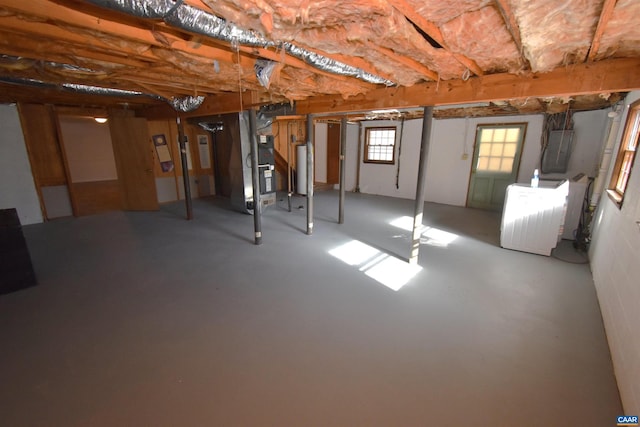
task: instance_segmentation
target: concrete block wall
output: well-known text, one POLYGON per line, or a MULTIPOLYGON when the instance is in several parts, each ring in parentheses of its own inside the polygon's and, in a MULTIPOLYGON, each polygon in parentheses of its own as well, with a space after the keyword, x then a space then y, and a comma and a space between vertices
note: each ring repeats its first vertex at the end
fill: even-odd
MULTIPOLYGON (((606 194, 601 197, 599 207, 594 217, 592 240, 590 250, 591 267, 600 305, 617 381, 625 413, 635 415, 640 413, 640 161, 636 158, 621 210, 606 194)), ((624 102, 628 105, 640 98, 640 92, 632 92, 624 102)), ((622 136, 628 108, 624 108, 625 114, 618 135, 618 147, 622 136)))

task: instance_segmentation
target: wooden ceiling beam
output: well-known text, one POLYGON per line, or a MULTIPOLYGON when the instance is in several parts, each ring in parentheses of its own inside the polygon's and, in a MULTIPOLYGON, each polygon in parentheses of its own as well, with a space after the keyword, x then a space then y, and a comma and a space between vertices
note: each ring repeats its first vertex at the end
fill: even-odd
MULTIPOLYGON (((185 70, 181 70, 166 61, 161 62, 150 54, 157 62, 152 64, 139 61, 139 66, 132 68, 128 66, 107 70, 103 73, 97 73, 94 77, 84 76, 74 76, 72 71, 66 73, 62 70, 56 74, 54 70, 46 67, 42 68, 40 77, 53 74, 59 75, 64 74, 69 78, 82 80, 87 84, 101 85, 101 81, 113 83, 115 79, 131 81, 125 76, 134 76, 138 77, 147 76, 147 81, 152 80, 156 85, 165 87, 165 91, 175 88, 180 88, 184 93, 184 84, 176 85, 172 84, 181 82, 187 84, 190 89, 187 93, 193 93, 196 87, 200 87, 204 90, 216 92, 221 91, 215 84, 215 79, 205 78, 201 75, 185 70), (171 79, 167 79, 167 75, 172 75, 171 79)), ((0 38, 0 51, 6 54, 25 57, 30 59, 37 58, 41 60, 73 65, 78 65, 90 67, 91 65, 80 64, 72 57, 76 55, 87 57, 96 56, 91 52, 71 44, 52 41, 40 40, 19 35, 7 34, 0 38)), ((111 63, 118 61, 118 57, 112 58, 100 58, 104 61, 110 59, 111 63)), ((254 75, 252 81, 255 83, 256 79, 254 75)), ((126 60, 127 64, 133 60, 126 60)))
POLYGON ((0 9, 4 5, 8 11, 21 14, 28 18, 35 18, 32 23, 28 20, 14 17, 0 17, 0 23, 5 23, 5 18, 12 28, 26 32, 71 41, 75 41, 87 43, 87 34, 80 34, 73 29, 88 30, 95 32, 90 39, 100 46, 130 55, 140 55, 144 53, 125 46, 113 46, 100 38, 101 34, 113 38, 140 43, 144 45, 177 50, 208 59, 234 64, 235 54, 229 50, 202 44, 195 44, 178 38, 168 33, 163 33, 164 42, 159 41, 150 30, 140 28, 96 18, 90 15, 49 2, 38 7, 38 3, 43 3, 42 0, 32 0, 20 3, 13 0, 0 0, 0 9))
POLYGON ((422 83, 407 87, 376 89, 365 94, 344 99, 340 96, 323 96, 297 102, 297 110, 299 114, 344 112, 391 108, 410 108, 424 106, 450 105, 532 97, 568 96, 600 93, 623 92, 640 89, 640 73, 636 73, 640 66, 640 57, 630 59, 616 59, 559 68, 547 73, 533 73, 521 76, 506 73, 472 77, 466 81, 458 80, 422 83))
POLYGON ((401 13, 409 20, 455 57, 455 59, 469 69, 470 71, 479 76, 484 74, 483 70, 478 65, 476 62, 462 54, 458 53, 452 52, 445 41, 441 32, 437 25, 421 16, 411 5, 404 0, 387 0, 393 7, 401 13))
MULTIPOLYGON (((232 51, 229 44, 206 36, 184 33, 186 37, 195 37, 201 41, 224 46, 219 48, 206 43, 196 43, 178 38, 172 34, 176 29, 167 27, 162 23, 154 24, 154 31, 103 19, 98 19, 94 16, 56 3, 43 0, 0 0, 0 11, 5 10, 8 14, 15 13, 34 18, 38 25, 47 24, 57 24, 96 31, 110 36, 158 47, 167 47, 166 42, 170 44, 170 48, 205 58, 232 63, 237 60, 238 53, 232 51), (153 31, 161 33, 162 37, 154 37, 153 31), (164 42, 158 41, 162 38, 164 42)), ((253 67, 254 62, 251 58, 260 57, 318 74, 341 81, 350 80, 351 78, 322 71, 294 57, 267 49, 244 46, 239 46, 239 53, 243 67, 253 67)))
POLYGON ((46 100, 47 103, 59 105, 110 106, 120 103, 125 103, 133 106, 167 104, 162 101, 147 97, 139 96, 135 97, 113 96, 108 96, 80 93, 76 93, 69 91, 64 91, 57 88, 27 87, 0 83, 0 102, 15 102, 42 103, 46 100))
MULTIPOLYGON (((182 77, 177 77, 171 82, 162 81, 162 75, 147 73, 128 73, 118 77, 123 81, 127 81, 142 85, 151 85, 167 92, 174 90, 186 95, 204 95, 214 93, 219 93, 230 90, 227 83, 218 85, 214 82, 202 81, 195 81, 194 79, 182 77)), ((257 84, 247 89, 258 88, 257 84)), ((232 88, 238 91, 238 86, 232 88)))
POLYGON ((603 7, 592 41, 589 52, 587 56, 587 61, 594 61, 599 49, 602 36, 603 35, 608 23, 612 16, 616 5, 617 0, 605 0, 603 7))
MULTIPOLYGON (((230 94, 211 95, 206 97, 205 101, 197 110, 186 113, 181 113, 180 116, 185 118, 192 117, 201 117, 231 113, 237 113, 243 110, 269 103, 271 101, 266 94, 257 94, 254 92, 246 91, 241 94, 236 93, 230 94)), ((150 107, 139 113, 148 119, 164 119, 176 117, 177 113, 169 104, 150 107)))
POLYGON ((400 64, 405 66, 417 72, 427 79, 435 81, 439 80, 438 74, 424 65, 408 57, 397 54, 391 49, 385 48, 380 46, 372 45, 371 48, 377 51, 395 61, 400 64))
POLYGON ((86 40, 84 46, 73 42, 67 42, 61 39, 47 39, 15 33, 0 33, 0 48, 4 54, 38 60, 54 62, 71 65, 81 65, 89 68, 86 62, 100 61, 113 64, 115 69, 118 66, 144 68, 151 66, 150 61, 132 55, 128 56, 111 53, 106 53, 87 47, 86 40))
MULTIPOLYGON (((321 74, 336 79, 344 81, 352 79, 351 77, 337 75, 320 70, 297 58, 288 55, 262 48, 240 46, 239 49, 245 53, 262 57, 277 62, 296 67, 302 69, 306 69, 316 74, 321 74)), ((317 50, 307 46, 301 46, 308 50, 331 59, 362 70, 369 73, 386 79, 390 81, 394 80, 391 76, 376 69, 368 62, 361 58, 326 52, 317 50)), ((184 3, 208 13, 213 14, 217 16, 210 6, 201 0, 185 0, 184 3)))
MULTIPOLYGON (((176 70, 165 66, 143 70, 126 68, 93 77, 89 76, 77 75, 72 71, 58 70, 43 66, 36 66, 28 68, 19 69, 11 64, 0 64, 0 75, 39 80, 54 84, 73 83, 138 91, 170 98, 174 96, 212 93, 216 93, 237 88, 223 83, 218 84, 214 79, 203 79, 201 75, 186 73, 175 74, 176 70), (157 88, 150 92, 144 89, 152 86, 157 88), (173 73, 172 79, 167 79, 167 75, 173 73)), ((245 84, 245 88, 255 88, 259 86, 255 82, 249 86, 245 84)), ((58 59, 54 55, 51 59, 58 59)))
MULTIPOLYGON (((199 35, 194 35, 195 38, 201 38, 205 39, 211 43, 220 45, 225 48, 217 48, 229 56, 229 62, 238 63, 238 52, 243 59, 249 58, 252 64, 242 66, 254 67, 254 59, 261 58, 285 65, 304 70, 340 81, 347 81, 352 79, 351 77, 334 74, 319 69, 309 64, 304 61, 289 55, 281 51, 277 51, 264 48, 248 46, 238 46, 235 53, 229 43, 219 40, 199 35)), ((184 50, 181 46, 172 44, 172 47, 177 49, 184 50)), ((166 28, 171 28, 163 24, 158 24, 159 27, 166 28)), ((201 47, 195 48, 200 49, 201 47)))

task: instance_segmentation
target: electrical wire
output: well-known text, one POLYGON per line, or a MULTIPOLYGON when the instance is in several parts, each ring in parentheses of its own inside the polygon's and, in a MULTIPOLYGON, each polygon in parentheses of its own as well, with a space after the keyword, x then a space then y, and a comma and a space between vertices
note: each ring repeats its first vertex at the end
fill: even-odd
POLYGON ((585 193, 579 219, 578 226, 576 230, 574 244, 574 249, 586 252, 590 242, 590 226, 592 217, 591 202, 591 191, 594 179, 590 177, 585 193))

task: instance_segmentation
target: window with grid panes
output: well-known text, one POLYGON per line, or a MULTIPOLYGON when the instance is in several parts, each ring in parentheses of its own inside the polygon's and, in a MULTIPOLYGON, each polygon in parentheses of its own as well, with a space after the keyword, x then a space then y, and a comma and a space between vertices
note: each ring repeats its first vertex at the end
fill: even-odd
POLYGON ((479 126, 480 136, 480 144, 476 170, 484 172, 507 173, 512 173, 515 158, 521 131, 520 127, 509 127, 479 126))
POLYGON ((366 129, 364 157, 364 162, 369 163, 394 164, 395 152, 396 127, 370 127, 366 129))
POLYGON ((617 157, 609 187, 609 193, 618 205, 621 205, 624 197, 631 171, 634 162, 640 136, 640 100, 630 106, 630 109, 625 127, 624 134, 617 157))

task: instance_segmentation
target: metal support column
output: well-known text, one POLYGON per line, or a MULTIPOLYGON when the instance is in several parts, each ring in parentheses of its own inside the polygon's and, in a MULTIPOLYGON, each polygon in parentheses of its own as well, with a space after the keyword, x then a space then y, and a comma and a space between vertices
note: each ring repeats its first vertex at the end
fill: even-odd
POLYGON ((356 173, 356 181, 355 192, 358 193, 360 192, 360 176, 362 157, 362 147, 364 139, 363 136, 363 128, 361 120, 358 124, 359 125, 358 134, 358 148, 357 152, 356 173))
POLYGON ((307 166, 307 228, 306 235, 313 235, 313 209, 314 175, 313 146, 313 118, 310 113, 307 117, 307 166))
POLYGON ((186 146, 186 137, 184 133, 184 128, 180 118, 178 115, 177 120, 178 134, 180 153, 183 177, 183 181, 185 197, 186 211, 186 216, 187 220, 193 219, 192 204, 188 166, 186 146))
POLYGON ((288 192, 287 196, 288 204, 288 211, 292 213, 292 196, 293 192, 292 173, 293 170, 291 165, 292 159, 292 144, 295 144, 296 139, 295 135, 290 135, 289 128, 290 122, 287 125, 287 174, 288 192), (291 140, 289 140, 289 135, 291 136, 291 140))
POLYGON ((413 222, 412 243, 409 261, 410 264, 417 264, 419 252, 422 228, 422 223, 424 204, 424 193, 426 173, 426 166, 428 154, 428 149, 430 141, 430 136, 432 125, 433 111, 433 107, 424 107, 424 112, 421 143, 419 159, 419 164, 413 222))
POLYGON ((255 110, 251 109, 249 113, 250 152, 252 172, 253 202, 254 232, 255 230, 255 245, 262 245, 261 216, 262 204, 260 198, 259 172, 258 149, 256 115, 255 110))
POLYGON ((346 151, 347 129, 347 120, 346 116, 341 119, 340 139, 339 168, 339 210, 338 223, 343 225, 344 221, 344 213, 345 191, 345 159, 346 151))

